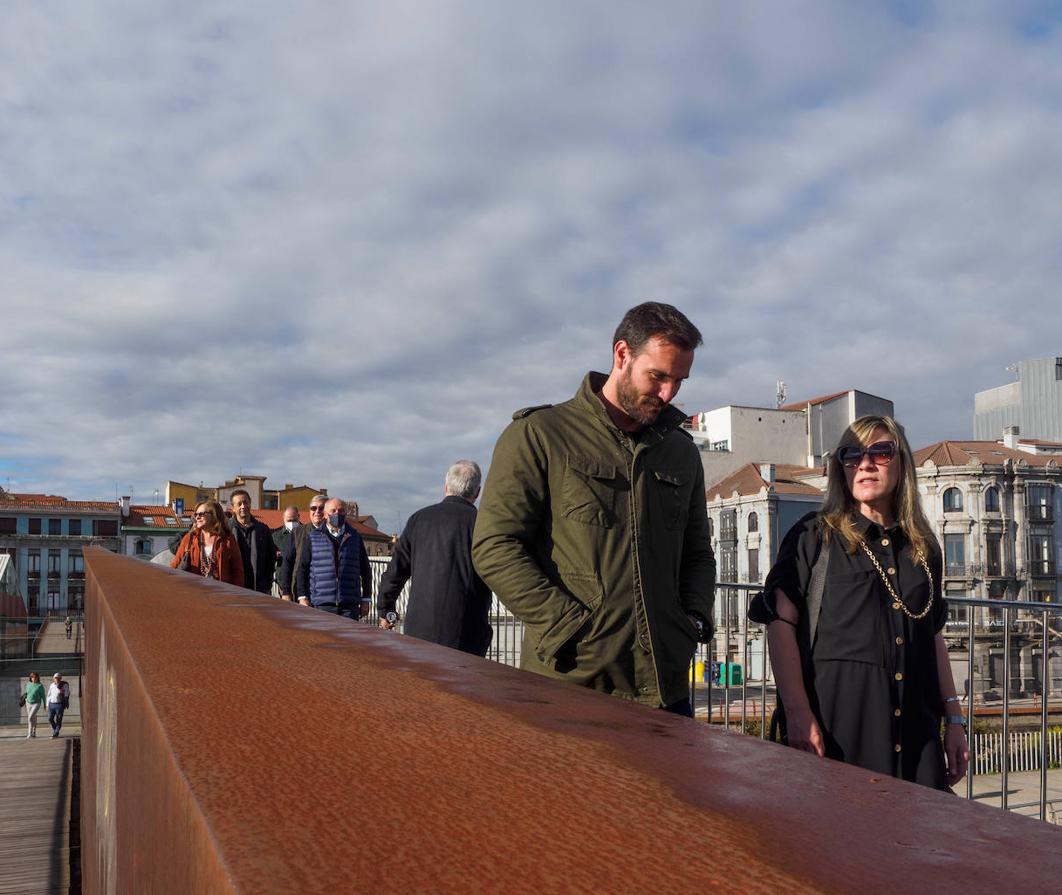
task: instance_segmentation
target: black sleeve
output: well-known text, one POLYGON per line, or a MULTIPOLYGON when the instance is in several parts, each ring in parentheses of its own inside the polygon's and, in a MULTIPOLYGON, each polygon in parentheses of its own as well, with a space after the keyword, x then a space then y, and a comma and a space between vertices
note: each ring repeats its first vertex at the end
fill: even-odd
POLYGON ((310 581, 309 570, 312 553, 312 544, 307 533, 306 537, 303 541, 302 548, 298 558, 298 563, 294 573, 298 588, 298 595, 309 599, 310 595, 310 581))
POLYGON ((359 536, 359 563, 361 575, 362 599, 368 598, 372 600, 372 570, 365 545, 364 539, 359 536))
POLYGON ((409 532, 409 525, 396 544, 395 551, 387 568, 382 577, 377 598, 377 609, 380 617, 384 617, 387 612, 395 611, 398 598, 406 582, 411 574, 411 554, 409 532))
POLYGON ((292 595, 292 579, 294 570, 295 548, 295 532, 293 531, 286 544, 282 556, 279 571, 277 577, 278 585, 281 595, 292 595))
POLYGON ((937 550, 932 550, 928 562, 929 567, 932 573, 932 594, 934 601, 932 612, 933 626, 934 633, 940 633, 946 624, 948 617, 948 605, 943 595, 942 581, 943 571, 943 562, 941 553, 937 550))
POLYGON ((820 548, 817 520, 817 513, 811 513, 799 520, 788 532, 782 542, 775 562, 766 579, 764 589, 770 595, 777 589, 781 589, 801 613, 805 608, 807 588, 810 582, 811 572, 820 548))

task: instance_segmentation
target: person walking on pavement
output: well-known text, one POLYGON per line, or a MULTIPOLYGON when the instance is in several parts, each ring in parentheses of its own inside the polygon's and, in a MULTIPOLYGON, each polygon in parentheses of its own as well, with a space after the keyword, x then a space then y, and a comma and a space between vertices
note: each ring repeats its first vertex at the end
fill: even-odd
POLYGON ((41 708, 45 703, 45 690, 37 671, 31 671, 25 690, 25 701, 27 712, 27 719, 28 727, 27 738, 37 738, 37 717, 41 708))
POLYGON ((69 704, 69 697, 70 693, 69 686, 62 678, 61 673, 57 672, 53 676, 53 680, 46 697, 49 723, 52 729, 52 738, 57 738, 60 734, 64 713, 69 704))

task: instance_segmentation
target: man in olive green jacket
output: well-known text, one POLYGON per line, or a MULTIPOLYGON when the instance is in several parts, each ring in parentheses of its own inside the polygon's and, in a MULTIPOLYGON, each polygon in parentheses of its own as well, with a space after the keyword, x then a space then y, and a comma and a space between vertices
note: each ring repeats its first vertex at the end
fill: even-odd
POLYGON ((560 405, 519 410, 496 445, 475 528, 472 551, 476 571, 524 625, 521 667, 650 705, 690 715, 688 670, 697 641, 710 640, 716 563, 710 545, 702 466, 691 437, 680 427, 686 416, 669 404, 688 375, 701 335, 685 316, 671 306, 650 302, 629 310, 615 333, 611 374, 588 373, 575 397, 560 405))

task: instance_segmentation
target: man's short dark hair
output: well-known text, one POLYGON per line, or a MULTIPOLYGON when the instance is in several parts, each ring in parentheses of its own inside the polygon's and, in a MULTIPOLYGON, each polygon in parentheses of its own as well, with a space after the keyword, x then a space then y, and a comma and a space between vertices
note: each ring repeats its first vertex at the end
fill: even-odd
POLYGON ((672 305, 656 302, 645 302, 629 310, 624 316, 616 330, 613 339, 613 346, 621 340, 627 343, 633 354, 639 354, 647 342, 655 336, 673 344, 686 351, 693 351, 703 343, 701 334, 685 315, 672 305))
POLYGON ((251 500, 251 497, 248 491, 244 489, 236 489, 230 494, 230 498, 229 502, 231 506, 236 496, 241 495, 245 496, 250 504, 251 500))

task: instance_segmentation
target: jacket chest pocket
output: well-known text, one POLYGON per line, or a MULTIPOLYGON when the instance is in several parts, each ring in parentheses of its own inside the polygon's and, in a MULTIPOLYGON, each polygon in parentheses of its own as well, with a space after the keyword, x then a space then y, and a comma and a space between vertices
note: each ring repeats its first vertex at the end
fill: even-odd
POLYGON ((660 519, 665 527, 672 530, 685 528, 687 522, 689 509, 689 496, 688 491, 689 477, 678 472, 659 470, 652 470, 650 482, 653 493, 652 504, 656 507, 660 519))
POLYGON ((616 492, 621 482, 617 466, 574 455, 569 455, 566 461, 562 489, 563 518, 583 524, 611 528, 616 522, 616 492))

